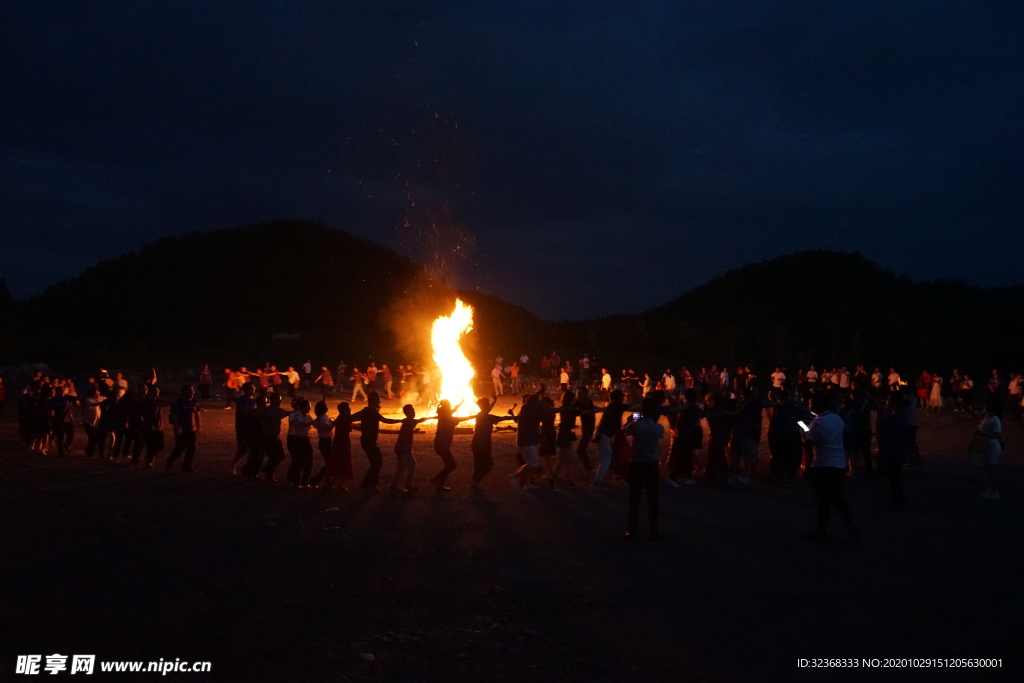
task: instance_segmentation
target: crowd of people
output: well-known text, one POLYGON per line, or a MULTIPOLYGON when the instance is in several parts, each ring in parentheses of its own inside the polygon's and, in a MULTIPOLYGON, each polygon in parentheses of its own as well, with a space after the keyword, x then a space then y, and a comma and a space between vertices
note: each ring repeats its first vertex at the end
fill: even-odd
MULTIPOLYGON (((776 482, 811 479, 819 502, 819 525, 812 538, 823 541, 832 506, 858 535, 841 492, 843 478, 857 470, 884 475, 891 489, 890 510, 901 510, 907 503, 903 485, 903 467, 918 458, 917 429, 919 411, 944 409, 977 416, 980 422, 968 450, 982 461, 987 487, 982 495, 998 499, 996 468, 1003 450, 1001 418, 1008 412, 1019 419, 1024 377, 1012 372, 1006 380, 994 369, 983 388, 955 369, 948 378, 924 371, 909 383, 894 369, 866 371, 865 366, 789 371, 780 366, 767 376, 765 393, 750 367, 667 370, 657 376, 624 368, 616 378, 585 355, 576 365, 552 353, 539 363, 539 377, 532 375, 526 354, 509 364, 496 357, 491 374, 493 398, 480 398, 472 415, 457 416, 461 407, 437 398, 437 372, 414 363, 399 365, 394 374, 386 364, 315 369, 311 362, 281 370, 269 363, 255 371, 224 369, 224 408, 233 408, 236 445, 231 470, 248 478, 277 482, 277 468, 290 456, 285 478, 295 487, 343 491, 354 480, 352 433, 355 429, 369 468, 358 485, 363 491, 378 491, 384 456, 378 444, 381 425, 397 425, 396 469, 387 489, 392 494, 415 492, 417 426, 427 420, 436 422, 432 445, 442 467, 429 482, 439 494, 449 490, 447 479, 458 464, 451 449, 458 424, 473 419, 471 486, 478 488, 493 468, 492 431, 502 421, 515 424, 519 467, 507 477, 515 488, 562 490, 587 480, 597 491, 620 485, 629 488, 629 535, 636 536, 641 498, 647 492, 650 534, 658 534, 659 488, 691 485, 701 478, 707 485, 749 484, 755 474, 776 482), (493 413, 498 396, 510 391, 523 401, 501 415, 493 413), (381 414, 383 398, 401 401, 401 417, 381 414), (759 447, 764 434, 769 455, 766 471, 760 472, 759 447), (666 424, 671 436, 664 463, 660 447, 666 424), (315 403, 299 392, 303 384, 321 394, 315 403), (337 398, 336 417, 329 417, 331 398, 337 398), (558 392, 548 391, 548 381, 559 383, 558 392), (315 451, 323 462, 314 474, 315 451), (432 414, 416 415, 423 403, 432 414), (597 461, 591 460, 590 445, 596 445, 597 461), (361 399, 367 404, 357 411, 352 406, 361 399)), ((79 424, 85 435, 84 455, 151 467, 165 446, 165 412, 175 441, 163 464, 168 470, 182 457, 182 471, 192 472, 204 403, 215 401, 211 368, 203 366, 196 385, 185 384, 171 401, 162 396, 155 369, 147 372, 133 390, 122 373, 102 370, 79 387, 73 381, 37 373, 18 395, 20 437, 32 452, 71 454, 79 424)), ((7 395, 0 381, 0 408, 7 395)))

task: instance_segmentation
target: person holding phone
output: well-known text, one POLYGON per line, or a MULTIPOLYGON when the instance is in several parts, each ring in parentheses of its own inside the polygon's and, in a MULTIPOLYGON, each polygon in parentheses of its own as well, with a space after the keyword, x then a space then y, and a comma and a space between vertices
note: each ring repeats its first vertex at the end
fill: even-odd
POLYGON ((848 467, 847 455, 843 444, 844 421, 830 410, 827 395, 818 392, 811 398, 811 410, 818 415, 810 424, 805 439, 813 446, 814 455, 810 465, 810 477, 816 494, 818 524, 816 530, 808 535, 808 539, 818 543, 827 541, 827 529, 831 508, 835 507, 848 528, 849 537, 854 540, 859 538, 859 533, 853 524, 852 515, 842 493, 841 486, 848 467))
POLYGON ((659 537, 658 523, 659 519, 659 497, 660 479, 659 475, 660 449, 660 442, 664 434, 664 428, 659 422, 659 405, 660 401, 658 397, 646 397, 643 402, 640 413, 633 413, 633 417, 639 415, 639 419, 635 419, 627 424, 622 432, 632 439, 632 462, 628 465, 627 478, 629 488, 628 539, 635 539, 637 535, 640 503, 644 488, 648 497, 648 521, 650 538, 655 539, 659 537))

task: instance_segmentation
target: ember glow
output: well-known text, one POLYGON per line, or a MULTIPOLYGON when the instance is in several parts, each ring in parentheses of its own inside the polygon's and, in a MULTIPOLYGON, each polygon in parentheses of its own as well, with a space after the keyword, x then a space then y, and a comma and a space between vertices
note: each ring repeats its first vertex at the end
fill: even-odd
POLYGON ((433 324, 431 337, 434 361, 441 374, 440 398, 448 400, 453 407, 463 403, 456 413, 457 416, 467 416, 476 413, 475 400, 472 383, 475 374, 471 364, 463 353, 460 342, 462 336, 472 330, 473 320, 473 308, 457 298, 452 315, 438 317, 433 324))

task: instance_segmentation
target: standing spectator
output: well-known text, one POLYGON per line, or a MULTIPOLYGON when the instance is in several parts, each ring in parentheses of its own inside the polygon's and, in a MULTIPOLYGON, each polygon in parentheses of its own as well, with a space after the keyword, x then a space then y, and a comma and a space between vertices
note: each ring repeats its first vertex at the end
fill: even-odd
POLYGON ((208 364, 203 366, 199 376, 199 390, 200 398, 204 400, 210 400, 210 389, 213 380, 212 373, 208 364))
POLYGON ((988 487, 981 495, 986 498, 1000 499, 996 484, 995 468, 998 464, 1004 447, 1002 439, 1001 424, 998 407, 998 399, 993 396, 987 401, 984 413, 975 434, 976 450, 981 457, 983 469, 987 478, 988 487))
MULTIPOLYGON (((1016 419, 1021 419, 1022 397, 1024 393, 1024 378, 1021 374, 1011 373, 1008 388, 1008 392, 1012 416, 1016 419)), ((1 392, 3 387, 0 387, 1 392)))
POLYGON ((520 378, 521 368, 518 362, 514 362, 509 369, 510 387, 510 391, 513 393, 517 393, 520 389, 520 378))
POLYGON ((504 374, 499 363, 496 363, 492 369, 491 374, 495 396, 500 396, 504 394, 502 380, 504 378, 504 374))
POLYGON ((393 375, 387 364, 382 364, 381 371, 381 375, 383 379, 383 388, 388 400, 393 398, 392 386, 393 388, 393 375))
POLYGON ((200 429, 200 410, 198 404, 195 400, 195 389, 190 385, 186 384, 182 388, 180 397, 174 401, 171 407, 171 419, 174 427, 175 445, 166 462, 166 469, 170 469, 176 459, 184 453, 182 472, 193 472, 192 461, 196 451, 196 442, 197 434, 200 429))
POLYGON ((518 364, 521 372, 524 376, 528 375, 529 369, 529 359, 528 355, 524 352, 519 358, 518 364))
POLYGON ((831 508, 834 506, 847 526, 850 539, 857 539, 859 534, 852 521, 852 516, 842 493, 842 482, 848 468, 848 463, 843 442, 844 422, 839 416, 830 411, 827 397, 816 393, 811 402, 811 409, 819 415, 811 424, 806 438, 814 450, 814 456, 810 466, 810 477, 816 494, 818 523, 817 529, 807 537, 816 542, 823 542, 827 540, 827 529, 831 508))
POLYGON ((627 538, 634 539, 637 534, 640 504, 643 491, 646 489, 648 500, 648 514, 649 536, 653 539, 658 538, 659 496, 659 473, 658 466, 661 456, 659 447, 660 441, 664 434, 664 428, 659 423, 658 403, 655 397, 647 397, 642 403, 640 420, 629 422, 623 432, 632 438, 632 459, 627 470, 627 480, 629 487, 629 506, 627 538))
POLYGON ((310 386, 312 378, 312 367, 311 360, 307 359, 302 365, 303 379, 306 386, 310 386))
POLYGON ((773 385, 774 389, 782 389, 786 380, 786 376, 780 367, 776 367, 774 372, 772 373, 771 378, 773 385))

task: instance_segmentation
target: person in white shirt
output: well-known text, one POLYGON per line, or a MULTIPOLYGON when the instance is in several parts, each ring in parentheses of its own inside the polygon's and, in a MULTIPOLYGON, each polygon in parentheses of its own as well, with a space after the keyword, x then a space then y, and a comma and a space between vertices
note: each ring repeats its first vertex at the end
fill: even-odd
POLYGON ((814 366, 812 365, 806 374, 806 380, 808 384, 817 384, 819 377, 819 373, 816 371, 814 366))
POLYGON ((896 388, 897 390, 899 387, 901 382, 901 378, 894 368, 890 367, 890 372, 887 379, 890 389, 896 388))
POLYGON ((674 392, 676 385, 675 378, 671 371, 672 370, 666 370, 662 378, 662 383, 663 387, 666 392, 674 392))
POLYGON ((494 367, 491 372, 492 379, 495 395, 499 396, 503 395, 503 387, 502 380, 505 376, 501 367, 500 362, 496 362, 494 367))
POLYGON ((811 424, 806 435, 807 441, 813 446, 814 454, 810 468, 810 477, 816 493, 818 525, 815 531, 808 535, 809 539, 819 543, 827 540, 827 529, 831 508, 835 506, 840 516, 847 525, 850 538, 855 539, 860 536, 853 524, 851 512, 843 496, 841 487, 843 479, 850 465, 848 461, 843 441, 844 421, 828 409, 828 398, 823 394, 816 394, 811 400, 811 410, 819 415, 811 424))
POLYGON ((312 378, 312 367, 311 360, 307 358, 307 361, 301 365, 306 386, 310 386, 312 378))
POLYGON ((777 389, 781 389, 786 379, 786 375, 782 372, 781 367, 776 367, 775 372, 772 373, 771 379, 773 383, 773 387, 777 389))
POLYGON ((287 445, 292 461, 287 474, 288 481, 299 488, 309 488, 309 479, 312 471, 313 459, 313 451, 309 436, 309 431, 315 420, 310 414, 310 402, 304 398, 298 398, 294 405, 295 410, 288 416, 289 422, 287 441, 287 445))
POLYGON ((612 382, 612 378, 607 368, 602 368, 601 388, 606 394, 611 391, 612 382))
POLYGON ((295 391, 299 388, 300 378, 299 373, 290 365, 285 373, 284 372, 286 382, 288 386, 288 397, 295 398, 295 391))

